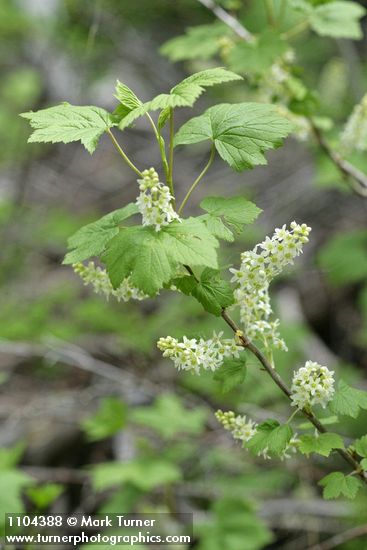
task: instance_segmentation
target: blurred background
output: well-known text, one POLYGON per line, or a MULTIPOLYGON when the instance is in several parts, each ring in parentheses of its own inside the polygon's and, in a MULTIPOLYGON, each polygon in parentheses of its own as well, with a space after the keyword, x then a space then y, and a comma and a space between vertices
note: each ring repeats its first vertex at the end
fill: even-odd
MULTIPOLYGON (((222 64, 220 60, 190 60, 174 63, 160 52, 161 45, 191 26, 213 23, 213 15, 195 0, 141 0, 132 3, 125 0, 8 0, 0 3, 0 229, 1 233, 0 382, 0 524, 5 512, 187 512, 195 514, 195 547, 200 550, 304 549, 336 533, 367 521, 367 496, 361 493, 356 502, 323 501, 316 481, 333 469, 342 468, 337 457, 326 460, 316 455, 308 461, 300 456, 285 462, 254 459, 218 425, 212 413, 219 408, 249 415, 258 422, 271 417, 287 418, 287 404, 262 372, 251 359, 246 383, 225 393, 211 375, 193 376, 177 372, 155 349, 159 336, 209 336, 213 329, 222 329, 221 322, 207 316, 196 301, 164 292, 158 300, 118 305, 92 294, 63 262, 67 239, 77 228, 135 199, 137 192, 135 177, 122 162, 106 137, 92 157, 79 144, 47 146, 27 143, 29 129, 19 112, 41 109, 62 101, 83 105, 94 104, 113 111, 117 103, 113 96, 116 78, 128 84, 144 100, 170 88, 191 72, 222 64)), ((237 175, 218 161, 196 193, 195 202, 205 195, 240 194, 254 201, 264 212, 238 243, 225 248, 222 265, 239 263, 239 254, 277 227, 296 219, 313 227, 311 242, 298 266, 273 286, 273 295, 290 352, 276 354, 276 364, 287 381, 307 357, 330 367, 356 386, 367 389, 367 202, 352 193, 332 164, 312 144, 288 138, 286 146, 268 155, 269 165, 237 175)), ((320 113, 342 125, 367 88, 366 38, 358 42, 305 35, 295 40, 297 59, 305 69, 304 80, 319 93, 320 113)), ((158 166, 159 155, 147 125, 139 121, 135 127, 118 138, 138 167, 158 166)), ((181 198, 206 161, 206 148, 181 149, 175 165, 176 187, 181 198)), ((218 101, 248 101, 256 96, 246 81, 211 91, 197 103, 196 114, 218 101)), ((265 24, 257 0, 242 2, 247 27, 255 32, 265 24)), ((345 419, 344 432, 357 437, 365 433, 367 413, 352 423, 345 419)), ((348 550, 367 548, 367 539, 354 540, 339 547, 348 550)), ((178 124, 189 117, 184 108, 178 114, 178 124)), ((355 163, 366 169, 367 160, 360 155, 355 163)))

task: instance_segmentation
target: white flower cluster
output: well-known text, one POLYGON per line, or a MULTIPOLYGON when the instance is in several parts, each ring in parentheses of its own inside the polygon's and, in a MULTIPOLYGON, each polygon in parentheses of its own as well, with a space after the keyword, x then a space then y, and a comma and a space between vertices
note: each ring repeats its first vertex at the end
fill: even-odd
MULTIPOLYGON (((234 439, 243 441, 245 443, 249 441, 257 432, 257 424, 245 416, 237 415, 237 417, 233 411, 223 412, 222 410, 218 410, 215 414, 216 418, 223 426, 226 430, 230 431, 234 439)), ((297 452, 297 448, 299 441, 296 433, 290 440, 285 448, 279 458, 282 460, 291 458, 291 453, 293 454, 297 452)), ((271 459, 267 448, 266 448, 257 455, 261 456, 265 459, 271 459)))
POLYGON ((272 313, 269 294, 269 285, 273 278, 277 275, 288 265, 293 263, 295 258, 300 255, 304 244, 308 242, 308 237, 311 230, 306 224, 300 225, 292 221, 289 231, 284 224, 281 229, 276 229, 272 238, 268 237, 251 251, 247 251, 241 254, 241 265, 239 269, 230 269, 233 275, 232 282, 236 283, 237 287, 234 293, 236 302, 240 307, 241 320, 245 327, 247 335, 252 339, 262 339, 266 345, 287 351, 285 343, 280 337, 278 332, 279 320, 270 320, 272 313))
POLYGON ((230 431, 234 439, 240 440, 246 442, 250 440, 254 436, 256 432, 256 423, 251 420, 247 420, 246 416, 236 415, 233 411, 223 412, 222 410, 218 410, 215 414, 216 418, 223 426, 226 430, 230 431))
POLYGON ((276 108, 277 112, 286 118, 291 122, 293 126, 292 135, 296 137, 301 142, 307 141, 312 133, 312 127, 310 122, 305 116, 294 113, 287 107, 283 105, 277 105, 276 108))
POLYGON ((143 179, 138 180, 140 192, 136 202, 143 219, 142 222, 144 226, 154 226, 156 231, 160 231, 162 227, 167 225, 175 220, 179 220, 179 216, 174 210, 172 204, 172 196, 168 187, 159 181, 159 177, 154 168, 150 168, 142 173, 143 179))
POLYGON ((362 151, 367 150, 367 93, 362 99, 360 103, 356 105, 346 124, 341 136, 341 146, 348 152, 353 150, 362 151))
POLYGON ((194 371, 196 374, 200 374, 200 369, 215 371, 222 365, 224 359, 228 357, 239 357, 239 353, 242 348, 238 346, 234 339, 221 339, 223 333, 215 334, 215 332, 210 340, 198 339, 189 339, 184 335, 182 343, 170 336, 161 337, 157 343, 157 347, 163 352, 163 356, 170 358, 178 369, 194 371))
POLYGON ((291 389, 292 405, 301 409, 305 407, 320 404, 325 408, 328 403, 332 398, 334 393, 334 371, 330 371, 326 366, 322 366, 316 362, 310 361, 306 361, 305 366, 294 372, 291 389))
POLYGON ((104 295, 107 299, 111 296, 115 297, 118 301, 122 301, 126 302, 131 299, 142 300, 149 297, 142 292, 142 291, 134 287, 131 283, 129 277, 125 278, 117 289, 114 289, 106 271, 95 265, 94 262, 89 262, 87 266, 81 263, 73 264, 73 269, 82 279, 85 285, 91 284, 95 293, 104 295))

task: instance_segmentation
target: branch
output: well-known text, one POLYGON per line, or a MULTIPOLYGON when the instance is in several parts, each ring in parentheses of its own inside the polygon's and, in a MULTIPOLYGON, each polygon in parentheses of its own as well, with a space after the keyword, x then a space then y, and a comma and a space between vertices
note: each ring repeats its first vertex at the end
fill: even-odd
MULTIPOLYGON (((291 391, 277 372, 272 366, 261 350, 246 337, 235 323, 223 308, 221 316, 224 320, 231 328, 235 332, 239 339, 243 348, 249 350, 259 361, 275 383, 287 397, 291 401, 291 391)), ((349 464, 362 480, 367 484, 367 479, 361 469, 360 463, 347 451, 343 449, 335 449, 343 459, 349 463, 349 464)), ((327 433, 327 430, 317 418, 311 410, 304 408, 301 411, 320 433, 327 433)))
POLYGON ((226 11, 221 7, 216 4, 213 0, 197 0, 208 9, 220 20, 230 28, 242 39, 246 41, 250 41, 253 39, 253 35, 233 16, 226 11))
POLYGON ((340 545, 346 542, 363 536, 367 536, 367 524, 362 526, 356 527, 348 530, 342 533, 336 535, 327 540, 308 548, 307 550, 331 550, 340 545))
POLYGON ((348 182, 354 192, 360 196, 367 198, 367 175, 358 169, 353 165, 347 161, 331 148, 325 139, 319 128, 310 120, 313 132, 317 141, 321 148, 342 174, 348 182), (351 177, 357 185, 350 181, 351 177))

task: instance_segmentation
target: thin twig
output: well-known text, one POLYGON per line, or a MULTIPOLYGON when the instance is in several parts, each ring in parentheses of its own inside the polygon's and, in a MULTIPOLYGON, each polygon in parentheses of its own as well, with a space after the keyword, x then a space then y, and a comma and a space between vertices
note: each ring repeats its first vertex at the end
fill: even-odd
POLYGON ((216 4, 213 0, 197 0, 208 9, 220 20, 233 30, 234 33, 236 34, 242 39, 246 41, 250 41, 253 39, 253 35, 233 16, 226 11, 221 7, 216 4))
POLYGON ((342 533, 336 535, 324 541, 313 546, 308 548, 307 550, 331 550, 342 544, 349 541, 363 536, 367 536, 367 525, 363 525, 358 527, 352 528, 342 533))
POLYGON ((310 120, 314 135, 321 148, 342 174, 354 192, 360 196, 367 198, 367 175, 358 169, 353 165, 347 161, 331 148, 325 139, 319 128, 310 120), (357 185, 353 184, 350 178, 354 181, 357 185))
MULTIPOLYGON (((252 354, 256 356, 259 361, 275 383, 288 398, 291 399, 291 391, 276 370, 272 366, 260 349, 246 337, 236 324, 229 316, 223 308, 222 317, 238 337, 244 349, 248 349, 252 354)), ((352 455, 347 451, 343 449, 335 449, 343 459, 349 463, 349 464, 362 480, 367 484, 367 479, 364 474, 358 461, 354 459, 352 455)), ((320 433, 327 433, 327 430, 317 418, 311 410, 304 408, 302 412, 320 433)))
POLYGON ((119 153, 120 155, 128 165, 135 173, 141 177, 142 177, 142 174, 139 170, 132 162, 128 157, 119 144, 116 139, 112 132, 109 128, 107 128, 107 132, 110 138, 116 149, 119 153))

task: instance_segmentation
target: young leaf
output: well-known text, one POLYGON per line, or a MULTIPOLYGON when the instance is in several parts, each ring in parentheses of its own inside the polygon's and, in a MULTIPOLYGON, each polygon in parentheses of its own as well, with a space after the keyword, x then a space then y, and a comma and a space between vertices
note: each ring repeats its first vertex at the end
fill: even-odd
POLYGON ((209 109, 202 115, 190 120, 180 128, 175 137, 175 146, 196 143, 209 140, 213 142, 220 156, 234 169, 239 171, 259 165, 267 164, 263 153, 267 150, 280 146, 283 140, 290 132, 292 127, 288 120, 276 112, 273 106, 259 103, 242 103, 240 104, 221 104, 209 109))
POLYGON ((127 414, 127 406, 119 399, 111 397, 108 397, 103 399, 97 412, 92 416, 83 420, 81 423, 83 430, 86 434, 89 441, 97 441, 108 437, 118 432, 124 426, 127 414))
POLYGON ((204 223, 197 219, 189 218, 179 222, 173 222, 157 233, 152 227, 135 226, 123 229, 108 244, 102 260, 106 265, 112 285, 117 288, 125 277, 131 275, 131 283, 149 295, 154 295, 175 276, 178 266, 185 264, 217 268, 217 251, 218 241, 210 234, 204 223))
POLYGON ((324 433, 317 436, 311 435, 304 435, 300 437, 300 443, 298 449, 304 454, 308 455, 311 453, 316 453, 326 457, 328 457, 333 449, 343 449, 344 445, 343 441, 340 435, 333 433, 324 433))
POLYGON ((174 62, 190 59, 209 59, 215 55, 220 49, 220 39, 231 33, 227 26, 219 21, 214 23, 187 28, 185 34, 174 38, 168 41, 160 48, 160 52, 174 62))
POLYGON ((134 109, 142 105, 142 103, 131 89, 126 85, 118 80, 117 80, 115 97, 119 100, 120 106, 115 110, 114 114, 115 114, 122 118, 126 116, 130 112, 134 109))
POLYGON ((214 379, 215 380, 221 383, 221 388, 223 392, 228 392, 237 387, 241 385, 244 381, 246 377, 247 373, 246 361, 246 357, 245 353, 241 353, 241 357, 237 359, 233 358, 233 359, 228 358, 224 360, 222 366, 215 372, 214 379))
POLYGON ((208 411, 202 407, 196 407, 192 409, 188 409, 184 407, 180 399, 175 394, 163 394, 157 398, 153 405, 141 407, 133 409, 131 416, 131 420, 136 423, 153 429, 163 437, 169 439, 179 434, 199 434, 203 431, 208 414, 208 411))
POLYGON ((350 476, 346 476, 341 472, 333 472, 320 480, 319 485, 323 487, 323 497, 328 500, 337 498, 341 495, 343 495, 349 499, 354 499, 356 496, 358 491, 362 484, 358 478, 350 476))
POLYGON ((147 459, 137 459, 129 462, 111 462, 101 463, 92 468, 92 482, 96 491, 100 491, 109 488, 126 483, 132 484, 140 490, 149 492, 160 486, 173 483, 181 479, 181 472, 174 464, 165 460, 155 459, 157 460, 147 459))
POLYGON ((172 281, 175 286, 185 294, 193 296, 201 303, 205 310, 216 316, 220 316, 223 308, 226 308, 234 303, 233 291, 230 283, 220 278, 219 271, 207 268, 202 271, 199 283, 193 276, 179 278, 172 281))
POLYGON ((313 9, 310 18, 310 24, 313 30, 321 36, 329 36, 339 38, 361 39, 363 35, 360 23, 360 20, 366 12, 365 8, 355 2, 349 1, 334 1, 329 3, 318 6, 313 9))
POLYGON ((63 485, 54 483, 48 483, 40 486, 30 487, 26 489, 26 493, 28 497, 39 510, 47 509, 60 495, 64 490, 63 485))
POLYGON ((118 210, 113 211, 94 222, 82 227, 72 236, 68 240, 68 247, 72 250, 66 254, 63 264, 71 264, 82 261, 93 256, 97 256, 102 253, 106 245, 113 237, 119 233, 119 227, 122 221, 130 217, 138 212, 138 208, 135 203, 131 203, 118 210))
POLYGON ((112 115, 103 109, 92 106, 73 106, 67 103, 64 103, 57 106, 34 112, 22 113, 20 116, 29 120, 30 124, 34 131, 29 138, 28 142, 58 143, 56 142, 68 143, 80 140, 91 155, 96 148, 99 138, 106 130, 114 125, 114 120, 112 115))
POLYGON ((336 414, 346 415, 355 418, 357 417, 361 409, 367 409, 367 392, 362 391, 351 387, 342 380, 340 380, 337 390, 329 406, 332 412, 336 414))
POLYGON ((287 49, 287 44, 280 36, 279 34, 268 30, 264 32, 252 42, 239 42, 231 49, 228 56, 229 67, 236 72, 262 74, 269 70, 272 65, 287 49))
POLYGON ((227 198, 221 197, 206 197, 199 206, 209 214, 202 217, 210 231, 218 238, 233 242, 234 238, 233 233, 239 234, 245 225, 253 223, 261 211, 255 204, 240 196, 227 198))
POLYGON ((291 427, 288 424, 280 425, 278 421, 274 420, 267 420, 258 426, 256 434, 246 443, 246 446, 256 455, 265 451, 270 454, 279 455, 284 451, 293 435, 291 427))
POLYGON ((223 68, 215 68, 202 71, 194 74, 185 79, 177 85, 167 94, 161 94, 157 96, 152 100, 143 104, 130 112, 119 124, 120 129, 124 129, 130 125, 138 118, 144 115, 149 111, 170 109, 177 107, 192 107, 196 101, 205 90, 208 87, 223 83, 242 79, 242 77, 234 73, 223 68))
POLYGON ((353 445, 357 453, 362 457, 367 457, 367 435, 366 435, 355 441, 354 445, 353 445))

